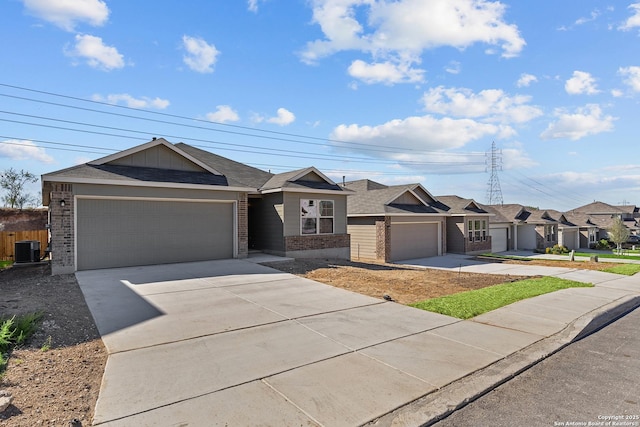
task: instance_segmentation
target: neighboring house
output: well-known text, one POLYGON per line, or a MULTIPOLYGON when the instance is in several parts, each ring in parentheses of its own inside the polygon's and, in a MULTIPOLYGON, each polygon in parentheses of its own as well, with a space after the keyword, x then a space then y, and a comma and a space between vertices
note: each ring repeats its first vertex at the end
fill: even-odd
POLYGON ((568 221, 578 226, 579 232, 579 244, 578 248, 589 248, 596 243, 598 239, 599 227, 592 217, 586 214, 568 212, 564 214, 568 221))
POLYGON ((370 180, 346 182, 343 186, 355 193, 348 197, 348 232, 351 238, 351 260, 368 259, 386 262, 442 255, 447 251, 446 240, 446 220, 449 208, 434 197, 421 184, 387 186, 370 180))
POLYGON ((492 251, 492 237, 490 233, 490 217, 493 215, 487 211, 480 205, 471 199, 466 199, 453 195, 439 196, 436 199, 450 208, 447 212, 450 216, 446 217, 446 233, 447 251, 452 253, 473 254, 477 254, 492 251))
POLYGON ((631 234, 640 234, 640 228, 638 222, 638 208, 634 205, 628 205, 618 206, 610 205, 604 202, 594 201, 594 202, 574 209, 568 212, 568 214, 579 214, 588 215, 591 219, 598 227, 601 230, 597 237, 598 239, 607 238, 608 234, 606 230, 612 226, 615 218, 621 218, 631 234))
POLYGON ((576 227, 568 222, 564 225, 563 218, 554 219, 548 211, 531 208, 516 204, 506 204, 504 205, 490 205, 484 206, 486 210, 500 216, 502 221, 507 220, 511 223, 509 237, 509 249, 516 250, 543 250, 548 247, 552 247, 559 242, 559 232, 560 226, 567 227, 567 231, 576 227))
POLYGON ((348 258, 349 254, 346 214, 348 192, 313 167, 280 174, 272 174, 182 143, 174 145, 161 138, 85 164, 42 175, 43 204, 49 207, 51 232, 52 274, 58 274, 90 269, 246 257, 250 248, 276 254, 295 257, 311 257, 324 256, 348 258))
POLYGON ((513 221, 508 218, 501 212, 488 205, 481 205, 484 210, 492 215, 490 219, 489 228, 489 234, 491 237, 491 252, 496 253, 507 251, 513 249, 512 236, 514 226, 513 221))
POLYGON ((581 233, 580 231, 581 227, 576 223, 568 219, 568 216, 556 210, 547 209, 545 211, 549 217, 554 219, 557 221, 558 235, 558 244, 566 247, 571 250, 575 250, 580 248, 581 238, 580 240, 581 233))

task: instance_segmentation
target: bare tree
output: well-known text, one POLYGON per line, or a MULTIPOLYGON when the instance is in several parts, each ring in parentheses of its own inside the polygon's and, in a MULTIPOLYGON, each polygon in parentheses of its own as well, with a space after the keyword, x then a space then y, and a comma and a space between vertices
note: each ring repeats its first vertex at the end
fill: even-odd
POLYGON ((617 252, 620 253, 622 252, 622 244, 628 240, 629 236, 629 230, 624 224, 624 223, 620 217, 616 217, 612 226, 608 230, 608 234, 611 241, 617 245, 617 252))
POLYGON ((6 207, 22 209, 26 205, 34 205, 37 201, 36 197, 25 190, 25 185, 29 183, 34 183, 38 181, 38 177, 30 172, 22 170, 19 172, 11 168, 7 170, 0 172, 0 187, 7 193, 0 197, 6 207))

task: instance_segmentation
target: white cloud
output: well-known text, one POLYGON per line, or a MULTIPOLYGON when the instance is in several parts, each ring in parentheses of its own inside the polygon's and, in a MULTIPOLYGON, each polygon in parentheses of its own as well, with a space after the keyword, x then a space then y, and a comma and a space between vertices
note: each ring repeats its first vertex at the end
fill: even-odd
POLYGON ((215 112, 211 112, 206 114, 206 118, 212 122, 216 122, 223 123, 232 121, 234 122, 239 120, 239 117, 236 111, 232 109, 229 105, 218 105, 215 112))
POLYGON ((73 31, 75 27, 78 23, 83 22, 93 26, 101 26, 107 21, 109 14, 109 10, 104 1, 98 0, 23 0, 25 7, 29 13, 49 22, 67 31, 73 31))
POLYGON ((628 7, 632 12, 632 16, 629 17, 618 29, 626 31, 640 26, 640 3, 631 3, 628 7))
POLYGON ((526 87, 530 86, 530 84, 538 81, 537 77, 536 76, 531 74, 523 73, 520 77, 516 83, 517 88, 518 87, 526 87))
POLYGON ((104 96, 97 94, 92 96, 93 101, 105 102, 116 105, 121 103, 131 108, 144 109, 148 108, 161 109, 167 108, 171 103, 167 100, 156 97, 157 98, 150 98, 146 97, 136 98, 128 94, 111 94, 104 96))
POLYGON ((65 53, 70 56, 82 58, 86 60, 87 64, 94 68, 100 69, 108 71, 125 67, 123 56, 120 54, 115 47, 105 45, 100 37, 88 35, 76 34, 75 39, 76 43, 71 50, 65 49, 65 53))
POLYGON ((565 84, 565 88, 566 92, 572 95, 582 94, 586 94, 591 95, 599 93, 599 91, 596 87, 596 81, 594 77, 592 77, 590 73, 581 71, 573 71, 573 77, 567 80, 565 84))
POLYGON ((191 70, 202 73, 209 73, 213 72, 213 67, 216 63, 217 57, 220 53, 213 44, 208 44, 205 40, 201 38, 184 35, 182 39, 184 49, 188 52, 183 58, 184 62, 191 70))
POLYGON ((516 142, 505 148, 501 148, 503 168, 507 170, 529 168, 535 167, 539 165, 539 163, 532 159, 525 150, 523 143, 516 142))
POLYGON ((517 56, 526 44, 515 25, 508 24, 502 19, 506 8, 502 3, 482 0, 401 0, 397 1, 383 0, 375 2, 367 0, 313 0, 313 22, 319 25, 325 37, 307 43, 300 57, 304 62, 312 64, 325 57, 340 51, 357 50, 371 55, 374 63, 385 63, 404 64, 409 69, 413 63, 419 63, 420 55, 424 50, 447 46, 463 49, 477 43, 483 43, 501 48, 503 57, 517 56))
POLYGON ((471 89, 463 88, 446 88, 439 86, 425 93, 422 99, 424 103, 426 111, 441 114, 472 118, 482 118, 486 121, 508 123, 524 123, 542 115, 542 110, 536 106, 528 105, 532 97, 520 95, 510 96, 498 89, 483 90, 475 94, 471 89))
POLYGON ((291 112, 284 108, 279 108, 277 111, 277 116, 267 119, 267 122, 279 125, 280 126, 285 126, 290 124, 295 121, 295 115, 291 112))
POLYGON ((256 13, 259 11, 258 10, 259 3, 266 1, 267 0, 248 0, 248 10, 254 13, 256 13))
POLYGON ((424 70, 412 68, 409 63, 401 64, 395 63, 388 61, 368 64, 361 60, 353 61, 348 70, 349 75, 362 81, 368 84, 379 83, 390 84, 410 82, 423 82, 424 70))
POLYGON ((627 67, 620 67, 617 73, 621 75, 625 78, 624 82, 632 88, 636 92, 640 92, 640 66, 631 66, 627 67))
POLYGON ((595 21, 601 14, 601 13, 597 8, 590 13, 589 17, 582 17, 576 20, 574 24, 577 25, 582 25, 592 21, 595 21))
POLYGON ((436 118, 430 115, 409 117, 404 119, 397 119, 375 126, 361 126, 356 124, 346 125, 340 125, 334 129, 331 135, 331 139, 354 142, 365 143, 372 146, 396 147, 400 150, 412 149, 424 151, 442 151, 461 147, 470 142, 488 136, 499 136, 504 131, 503 127, 492 124, 488 124, 469 119, 436 118))
POLYGON ((445 67, 445 71, 451 74, 459 74, 461 71, 461 67, 462 69, 460 62, 456 61, 450 61, 450 63, 445 67))
POLYGON ((555 116, 559 119, 555 122, 551 123, 540 136, 543 139, 565 139, 577 140, 587 136, 613 130, 613 122, 617 119, 612 116, 603 116, 601 108, 596 104, 589 104, 584 107, 577 109, 575 113, 570 113, 560 109, 555 111, 555 116))
POLYGON ((46 153, 45 149, 36 145, 36 144, 29 140, 21 140, 12 139, 8 140, 5 140, 0 143, 0 158, 3 157, 15 160, 34 160, 45 163, 53 163, 54 159, 46 153))

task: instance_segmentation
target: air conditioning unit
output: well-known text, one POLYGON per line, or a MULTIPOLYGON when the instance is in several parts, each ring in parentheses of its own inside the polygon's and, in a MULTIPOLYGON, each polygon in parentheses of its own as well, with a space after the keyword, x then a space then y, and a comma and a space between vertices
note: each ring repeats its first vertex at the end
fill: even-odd
POLYGON ((24 241, 19 241, 15 242, 14 255, 14 261, 17 263, 38 262, 40 259, 40 241, 35 241, 26 240, 24 241))

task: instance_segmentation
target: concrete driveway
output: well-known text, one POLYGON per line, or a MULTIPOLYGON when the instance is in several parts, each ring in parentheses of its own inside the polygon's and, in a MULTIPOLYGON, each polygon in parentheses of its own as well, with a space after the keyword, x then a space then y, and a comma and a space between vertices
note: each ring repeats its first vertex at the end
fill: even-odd
POLYGON ((474 345, 462 344, 462 338, 469 330, 459 327, 460 320, 403 306, 325 285, 242 260, 219 261, 77 272, 76 276, 109 352, 102 387, 95 411, 94 423, 112 426, 149 425, 359 425, 391 411, 541 338, 537 335, 477 324, 473 325, 474 345))
MULTIPOLYGON (((563 330, 582 314, 638 295, 638 279, 607 281, 607 287, 555 293, 539 305, 535 299, 499 309, 468 322, 342 290, 240 259, 79 272, 75 274, 109 353, 93 425, 117 426, 200 425, 242 426, 249 425, 280 426, 354 426, 368 423, 420 398, 563 330), (523 321, 523 312, 531 314, 528 321, 523 321)), ((399 417, 428 416, 414 408, 399 417)))

